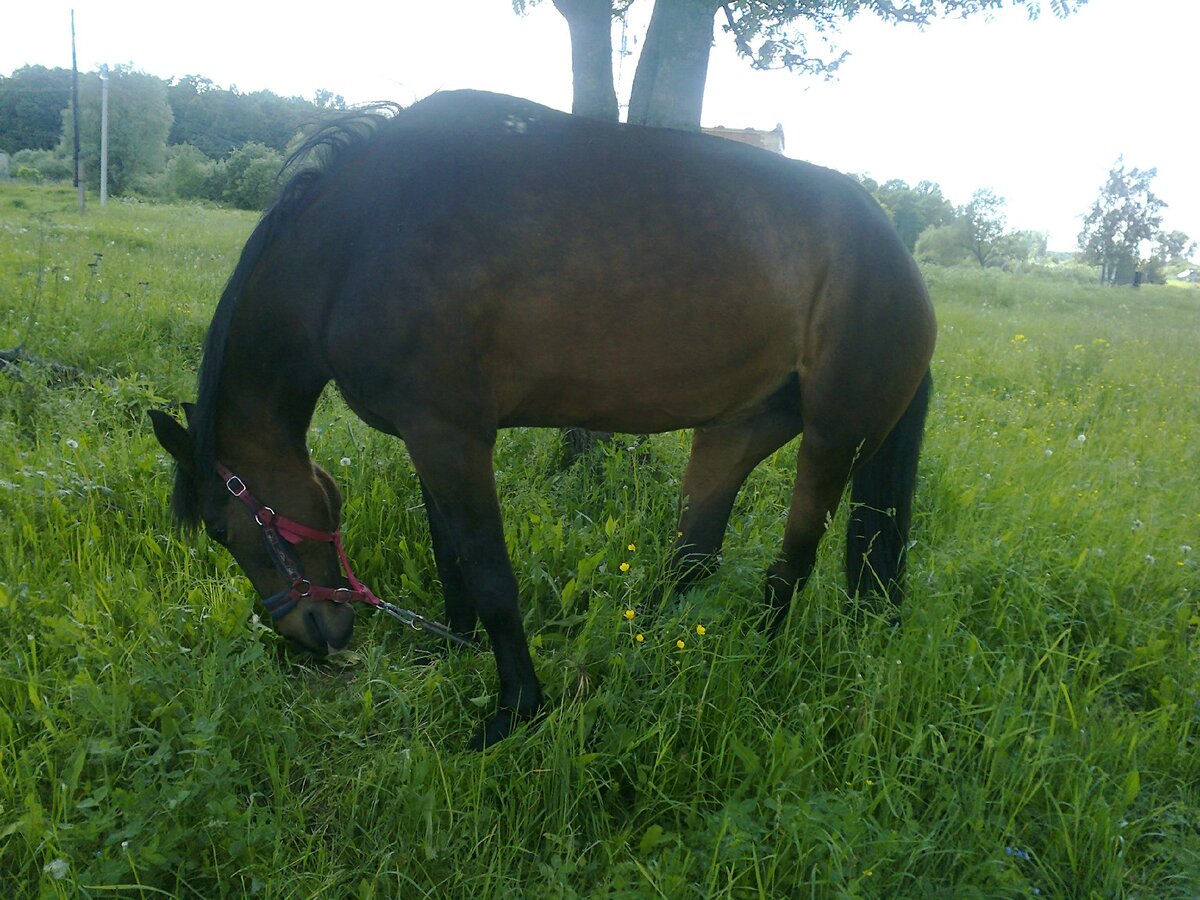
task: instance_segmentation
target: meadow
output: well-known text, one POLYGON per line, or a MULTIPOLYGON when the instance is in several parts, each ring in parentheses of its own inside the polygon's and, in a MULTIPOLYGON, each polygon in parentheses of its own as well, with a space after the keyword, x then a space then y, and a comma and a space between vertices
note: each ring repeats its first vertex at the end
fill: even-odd
MULTIPOLYGON (((941 322, 933 399, 914 517, 909 597, 898 625, 848 603, 841 577, 841 515, 781 637, 768 642, 757 629, 762 574, 780 543, 796 447, 784 448, 755 471, 736 504, 720 572, 683 597, 652 607, 672 537, 687 434, 621 439, 563 472, 554 431, 506 431, 497 448, 498 483, 536 667, 549 696, 545 716, 480 755, 465 744, 494 702, 494 665, 486 646, 455 653, 383 616, 361 614, 350 650, 323 661, 289 649, 258 618, 250 586, 221 547, 173 527, 167 504, 173 470, 149 431, 145 410, 192 397, 204 328, 255 216, 212 209, 116 202, 78 214, 70 190, 0 183, 0 345, 39 358, 0 371, 0 837, 0 897, 215 896, 290 897, 1193 897, 1200 893, 1200 450, 1200 290, 1182 287, 1104 288, 1063 276, 932 269, 926 273, 941 322)), ((362 425, 331 390, 321 400, 309 439, 314 457, 337 477, 346 499, 343 527, 356 572, 384 596, 437 618, 441 600, 417 483, 401 444, 362 425)))

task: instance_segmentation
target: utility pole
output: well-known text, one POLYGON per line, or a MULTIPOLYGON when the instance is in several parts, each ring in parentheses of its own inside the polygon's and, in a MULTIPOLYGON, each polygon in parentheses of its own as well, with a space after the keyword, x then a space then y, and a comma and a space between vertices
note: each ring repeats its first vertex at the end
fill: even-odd
POLYGON ((85 209, 85 192, 80 145, 80 126, 77 59, 76 55, 75 22, 74 11, 72 8, 71 15, 72 69, 73 74, 72 85, 72 102, 74 145, 74 180, 78 193, 78 204, 81 214, 85 209))
POLYGON ((107 178, 108 170, 108 97, 109 87, 108 68, 105 64, 100 71, 102 90, 101 121, 100 184, 99 202, 102 207, 107 204, 108 190, 107 178))

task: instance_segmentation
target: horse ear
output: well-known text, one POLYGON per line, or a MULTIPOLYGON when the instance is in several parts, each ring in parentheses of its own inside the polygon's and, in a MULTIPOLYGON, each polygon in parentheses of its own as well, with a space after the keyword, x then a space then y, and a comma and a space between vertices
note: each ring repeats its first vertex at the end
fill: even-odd
POLYGON ((193 438, 189 432, 179 424, 177 420, 169 414, 161 410, 149 410, 148 414, 151 420, 156 438, 165 450, 174 458, 181 469, 189 474, 194 474, 193 438))
POLYGON ((185 415, 185 419, 190 429, 193 425, 193 419, 196 407, 194 403, 184 401, 181 405, 185 415))

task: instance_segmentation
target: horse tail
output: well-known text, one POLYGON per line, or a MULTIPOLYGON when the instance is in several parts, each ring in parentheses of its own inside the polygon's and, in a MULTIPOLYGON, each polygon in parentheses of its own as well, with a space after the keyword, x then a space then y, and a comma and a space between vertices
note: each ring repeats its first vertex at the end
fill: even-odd
POLYGON ((884 595, 898 605, 903 595, 902 583, 906 566, 913 496, 915 492, 918 461, 932 386, 932 375, 927 371, 908 407, 878 450, 855 473, 852 480, 850 517, 847 531, 846 562, 847 581, 852 597, 861 593, 884 595))

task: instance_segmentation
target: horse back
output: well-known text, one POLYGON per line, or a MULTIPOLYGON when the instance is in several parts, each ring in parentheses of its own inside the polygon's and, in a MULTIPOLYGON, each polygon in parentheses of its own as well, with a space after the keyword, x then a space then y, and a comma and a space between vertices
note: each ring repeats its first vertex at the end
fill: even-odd
POLYGON ((328 352, 359 369, 364 358, 390 360, 389 378, 409 385, 449 384, 459 396, 478 398, 499 424, 582 424, 631 431, 665 430, 719 421, 752 411, 838 342, 927 332, 928 300, 910 257, 876 203, 853 180, 829 170, 704 135, 591 121, 499 95, 462 92, 434 96, 403 112, 336 173, 306 212, 309 248, 301 257, 327 263, 320 276, 329 283, 328 352), (353 361, 338 351, 354 345, 353 361))

